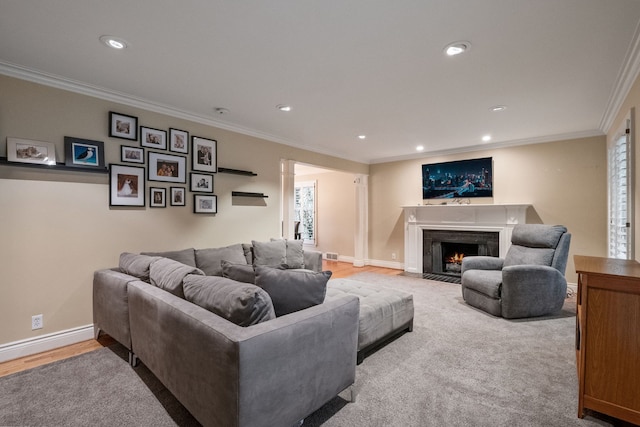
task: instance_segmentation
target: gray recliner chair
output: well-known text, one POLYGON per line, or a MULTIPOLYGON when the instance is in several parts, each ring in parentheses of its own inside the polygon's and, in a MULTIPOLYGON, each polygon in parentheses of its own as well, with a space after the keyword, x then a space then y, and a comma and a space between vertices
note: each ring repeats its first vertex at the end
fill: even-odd
POLYGON ((514 226, 510 247, 504 259, 495 257, 481 256, 463 257, 461 282, 463 299, 469 304, 493 315, 511 319, 540 316, 556 313, 561 310, 566 296, 567 283, 564 275, 568 257, 571 235, 563 225, 520 224, 514 226))

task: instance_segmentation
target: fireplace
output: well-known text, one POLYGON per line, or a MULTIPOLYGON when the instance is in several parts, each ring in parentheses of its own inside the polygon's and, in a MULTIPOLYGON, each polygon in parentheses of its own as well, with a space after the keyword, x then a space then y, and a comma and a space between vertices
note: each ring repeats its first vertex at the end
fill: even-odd
POLYGON ((459 283, 462 260, 465 256, 499 256, 499 232, 474 231, 440 230, 423 229, 423 277, 433 279, 442 280, 459 283))
MULTIPOLYGON (((404 268, 406 273, 423 276, 425 270, 423 264, 425 260, 424 254, 426 250, 434 250, 424 247, 423 231, 439 231, 448 233, 453 231, 489 232, 498 235, 498 251, 497 256, 504 257, 511 244, 511 235, 514 225, 526 223, 527 212, 532 205, 498 204, 450 204, 448 205, 430 205, 404 206, 404 268)), ((445 243, 478 244, 474 241, 470 242, 451 242, 447 239, 443 239, 445 243)), ((484 250, 482 246, 478 248, 478 252, 484 250)), ((491 251, 495 250, 495 246, 491 246, 491 251)), ((468 251, 466 247, 462 252, 468 251)))

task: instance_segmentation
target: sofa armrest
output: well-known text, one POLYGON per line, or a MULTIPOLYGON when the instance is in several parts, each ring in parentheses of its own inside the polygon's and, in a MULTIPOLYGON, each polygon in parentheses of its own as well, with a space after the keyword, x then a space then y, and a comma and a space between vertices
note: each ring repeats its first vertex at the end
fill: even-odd
POLYGON ((558 311, 562 308, 566 295, 567 283, 563 274, 553 267, 538 265, 517 265, 506 267, 502 270, 503 279, 502 284, 502 316, 506 318, 516 318, 540 316, 558 311))
POLYGON ((136 282, 129 285, 131 330, 135 353, 191 413, 204 425, 247 426, 291 425, 316 410, 354 382, 358 328, 359 300, 355 297, 347 297, 319 305, 246 328, 238 326, 204 309, 145 283, 136 282))
POLYGON ((501 270, 503 266, 504 260, 503 258, 494 257, 488 256, 470 256, 468 257, 464 257, 462 261, 462 275, 467 270, 501 270))
POLYGON ((304 259, 305 269, 311 270, 317 272, 322 272, 322 253, 317 251, 309 251, 305 250, 303 253, 304 259))
POLYGON ((132 348, 129 324, 129 313, 127 289, 127 284, 139 280, 135 277, 123 273, 115 269, 102 269, 94 272, 93 287, 93 316, 95 339, 102 330, 130 350, 132 348))

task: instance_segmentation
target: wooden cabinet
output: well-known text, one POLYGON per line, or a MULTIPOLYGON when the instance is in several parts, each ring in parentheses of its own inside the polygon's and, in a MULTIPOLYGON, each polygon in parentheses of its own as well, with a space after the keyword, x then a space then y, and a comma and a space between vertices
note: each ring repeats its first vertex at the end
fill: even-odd
POLYGON ((585 409, 589 409, 640 425, 640 264, 633 261, 594 257, 574 256, 578 282, 576 336, 576 347, 579 388, 578 416, 582 419, 585 409))

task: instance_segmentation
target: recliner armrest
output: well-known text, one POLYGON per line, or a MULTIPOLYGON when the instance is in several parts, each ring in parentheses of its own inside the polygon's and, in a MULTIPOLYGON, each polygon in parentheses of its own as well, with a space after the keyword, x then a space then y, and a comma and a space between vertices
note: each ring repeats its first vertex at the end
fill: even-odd
POLYGON ((487 256, 471 256, 467 257, 464 257, 462 261, 462 275, 467 270, 501 270, 504 263, 504 259, 502 258, 487 256))
POLYGON ((567 284, 566 279, 562 273, 553 267, 540 265, 516 265, 503 268, 502 273, 502 317, 510 318, 533 317, 552 313, 561 310, 566 294, 567 284))

